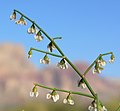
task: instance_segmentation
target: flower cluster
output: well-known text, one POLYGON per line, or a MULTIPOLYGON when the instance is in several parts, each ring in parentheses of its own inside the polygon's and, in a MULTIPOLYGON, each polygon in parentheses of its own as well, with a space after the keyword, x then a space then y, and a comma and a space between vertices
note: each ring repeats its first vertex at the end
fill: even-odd
MULTIPOLYGON (((68 69, 68 65, 65 59, 62 59, 59 63, 58 61, 57 67, 61 69, 68 69)), ((49 64, 50 62, 50 60, 48 56, 47 57, 47 53, 43 58, 44 59, 40 59, 40 63, 45 64, 49 64)))
MULTIPOLYGON (((106 64, 106 62, 102 57, 101 55, 98 60, 97 59, 93 70, 93 74, 97 73, 101 73, 102 69, 103 70, 105 69, 103 68, 106 64)), ((114 54, 112 52, 109 62, 112 63, 114 62, 115 58, 114 54)))
MULTIPOLYGON (((54 91, 50 92, 46 95, 46 99, 50 99, 54 101, 52 102, 57 102, 59 99, 59 94, 55 91, 57 90, 52 90, 54 91)), ((64 105, 65 104, 74 105, 74 101, 71 96, 69 92, 68 96, 63 100, 64 105)), ((35 97, 33 96, 38 97, 39 93, 38 93, 36 85, 32 88, 32 91, 30 91, 30 97, 35 97)))
POLYGON ((40 30, 38 31, 35 26, 34 23, 28 28, 28 31, 27 29, 28 34, 35 34, 34 37, 34 39, 38 42, 42 41, 44 37, 43 38, 42 34, 40 30))
MULTIPOLYGON (((95 99, 88 108, 89 111, 97 111, 97 105, 95 99)), ((99 111, 107 111, 107 110, 104 105, 103 107, 100 103, 98 106, 99 111)))
POLYGON ((10 16, 10 20, 16 20, 15 22, 17 24, 26 25, 27 23, 24 19, 22 15, 19 20, 17 20, 16 19, 16 12, 14 11, 10 16))
POLYGON ((30 97, 34 97, 32 96, 38 97, 39 93, 38 94, 37 87, 35 85, 32 89, 32 91, 30 91, 30 97))
MULTIPOLYGON (((104 68, 105 64, 106 66, 106 61, 101 57, 105 55, 111 54, 111 56, 109 62, 112 63, 114 62, 115 58, 115 57, 112 52, 106 53, 102 55, 102 53, 85 72, 83 75, 77 71, 76 67, 66 58, 60 49, 56 44, 54 41, 56 39, 61 39, 61 37, 51 38, 33 21, 27 17, 25 16, 20 12, 16 10, 14 10, 14 11, 10 16, 10 20, 16 20, 15 22, 16 24, 27 25, 27 23, 25 19, 29 20, 32 23, 30 27, 28 28, 27 33, 30 34, 34 34, 34 39, 38 42, 42 41, 45 38, 41 35, 43 34, 50 40, 49 44, 47 46, 48 52, 39 50, 39 52, 45 53, 44 57, 41 60, 40 58, 40 63, 45 64, 49 64, 50 62, 50 58, 49 60, 48 54, 51 55, 62 58, 57 64, 57 67, 61 69, 68 69, 68 65, 67 62, 69 62, 69 63, 72 67, 79 75, 79 76, 83 78, 81 78, 78 83, 78 87, 85 88, 88 86, 88 88, 92 93, 93 96, 85 94, 81 94, 80 92, 79 95, 82 95, 87 96, 93 98, 95 97, 94 93, 95 93, 90 86, 86 79, 84 78, 86 73, 90 70, 90 69, 94 64, 93 74, 96 73, 101 73, 101 72, 104 68), (52 53, 54 49, 58 49, 58 53, 59 51, 61 55, 54 54, 52 53), (16 17, 16 12, 17 12, 22 16, 17 20, 16 21, 17 15, 16 17)), ((74 100, 72 98, 71 94, 78 94, 78 93, 74 92, 73 93, 65 90, 59 90, 61 89, 55 90, 55 88, 51 88, 41 85, 34 84, 34 86, 31 91, 30 94, 31 97, 36 96, 34 97, 38 97, 39 93, 38 94, 37 86, 39 86, 48 89, 53 90, 52 92, 47 94, 46 97, 48 99, 50 99, 56 102, 59 100, 59 94, 55 91, 59 91, 69 93, 67 97, 63 100, 63 103, 66 104, 74 105, 74 100)), ((106 111, 108 110, 104 106, 100 104, 98 98, 96 99, 98 100, 96 103, 96 100, 92 101, 91 105, 88 108, 89 111, 106 111)), ((28 58, 31 58, 32 56, 32 50, 35 48, 31 48, 29 52, 28 53, 28 58)), ((34 50, 38 51, 37 49, 34 50)))
POLYGON ((93 70, 93 74, 97 73, 101 73, 101 72, 104 68, 102 67, 106 65, 106 62, 105 61, 101 61, 100 59, 96 61, 95 66, 93 70))
MULTIPOLYGON (((42 41, 44 38, 42 35, 41 30, 41 29, 40 27, 38 31, 37 27, 38 28, 34 22, 35 21, 31 21, 32 23, 32 25, 28 28, 27 33, 30 34, 35 34, 34 37, 34 39, 38 42, 42 41)), ((55 44, 52 42, 56 39, 61 39, 61 37, 55 37, 57 38, 52 38, 50 42, 47 46, 48 51, 51 52, 55 49, 56 49, 55 44)), ((68 69, 68 66, 66 60, 63 58, 59 63, 58 61, 57 67, 59 67, 61 69, 68 69)), ((21 16, 19 20, 15 21, 16 24, 26 25, 27 23, 24 18, 25 18, 21 13, 21 16)), ((40 59, 40 63, 45 64, 49 64, 50 63, 50 59, 48 57, 47 52, 46 55, 42 58, 44 59, 40 59)), ((16 17, 16 11, 14 11, 10 16, 10 20, 16 20, 17 15, 16 17)), ((31 58, 32 56, 32 51, 31 49, 28 53, 28 58, 31 58)))
MULTIPOLYGON (((38 42, 42 41, 43 39, 43 37, 40 30, 38 31, 34 24, 34 22, 28 29, 28 31, 27 29, 28 34, 35 34, 34 37, 34 39, 38 42)), ((27 23, 22 15, 21 15, 20 19, 15 21, 16 24, 27 25, 27 23)), ((16 12, 14 11, 10 16, 10 20, 15 20, 16 18, 16 12)))
MULTIPOLYGON (((59 99, 59 94, 57 94, 57 93, 54 89, 52 92, 47 94, 46 97, 47 99, 51 99, 55 102, 57 102, 59 99)), ((74 104, 74 102, 70 94, 67 96, 68 97, 64 99, 63 102, 65 104, 75 105, 74 104)))

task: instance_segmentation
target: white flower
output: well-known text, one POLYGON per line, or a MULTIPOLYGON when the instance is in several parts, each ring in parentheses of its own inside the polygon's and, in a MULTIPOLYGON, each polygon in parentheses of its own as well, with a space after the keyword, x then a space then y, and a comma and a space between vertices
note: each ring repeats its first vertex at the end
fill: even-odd
POLYGON ((63 100, 63 103, 66 104, 74 105, 74 100, 71 99, 73 98, 69 95, 71 94, 69 94, 66 99, 63 100))
POLYGON ((113 53, 110 58, 109 63, 113 63, 115 61, 115 57, 113 53))
POLYGON ((115 61, 110 59, 109 62, 109 63, 113 64, 112 63, 115 61))
POLYGON ((36 33, 37 29, 36 29, 34 24, 32 24, 30 28, 28 28, 27 32, 29 33, 27 34, 32 34, 36 33))
POLYGON ((97 108, 90 106, 88 108, 89 111, 97 111, 97 108))
POLYGON ((101 73, 101 71, 105 68, 102 68, 106 65, 106 61, 101 57, 96 61, 95 66, 93 70, 93 74, 97 73, 101 73))
POLYGON ((46 96, 47 99, 51 99, 55 102, 57 102, 59 99, 59 94, 56 93, 56 91, 51 92, 53 93, 48 93, 46 96))
POLYGON ((91 106, 89 106, 88 109, 90 111, 97 111, 97 108, 95 108, 91 106))
POLYGON ((100 75, 101 71, 99 68, 97 69, 94 68, 92 72, 93 72, 93 74, 99 73, 100 75))
POLYGON ((28 55, 28 58, 31 58, 32 56, 33 55, 28 55))
POLYGON ((10 16, 10 20, 15 20, 16 18, 16 12, 14 11, 10 16))
POLYGON ((115 61, 115 57, 113 53, 112 54, 110 58, 109 63, 113 63, 115 61))
POLYGON ((74 101, 70 99, 64 99, 63 102, 64 104, 68 104, 67 103, 71 105, 74 105, 74 101))
POLYGON ((30 97, 34 97, 32 96, 38 97, 39 93, 38 94, 37 87, 35 85, 32 90, 31 92, 30 90, 30 97))
POLYGON ((101 66, 105 66, 106 65, 106 61, 102 59, 97 61, 100 67, 101 66))
POLYGON ((53 51, 53 49, 57 49, 56 48, 53 43, 54 42, 50 42, 47 47, 50 53, 51 52, 53 51))
POLYGON ((104 63, 101 64, 99 61, 99 59, 95 64, 94 68, 92 72, 93 72, 93 74, 97 73, 101 73, 101 71, 105 68, 101 67, 101 65, 104 66, 102 64, 104 63))
POLYGON ((15 22, 17 24, 26 25, 27 23, 22 16, 20 19, 15 22))
POLYGON ((78 83, 78 87, 85 88, 87 87, 83 79, 81 79, 78 83))
POLYGON ((81 88, 85 89, 83 88, 86 88, 86 84, 85 83, 81 83, 80 87, 81 85, 81 88))
POLYGON ((37 42, 41 42, 39 41, 43 40, 43 37, 40 31, 38 31, 34 37, 37 42))
POLYGON ((30 97, 34 97, 32 96, 38 97, 39 93, 38 92, 34 93, 35 92, 30 92, 30 97))
POLYGON ((50 59, 48 58, 47 54, 46 54, 43 59, 40 59, 40 63, 45 64, 49 64, 50 63, 50 59))
POLYGON ((102 108, 102 111, 107 111, 107 110, 104 105, 102 108))
POLYGON ((62 59, 59 63, 58 61, 57 67, 59 67, 61 69, 68 69, 68 65, 65 59, 62 59))
POLYGON ((88 108, 89 111, 97 111, 97 105, 95 101, 95 99, 88 108))

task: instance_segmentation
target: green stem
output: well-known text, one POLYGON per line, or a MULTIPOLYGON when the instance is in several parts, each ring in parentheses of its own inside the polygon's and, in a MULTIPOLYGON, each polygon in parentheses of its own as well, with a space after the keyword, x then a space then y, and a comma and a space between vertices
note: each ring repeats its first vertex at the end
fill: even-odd
POLYGON ((111 54, 113 54, 113 52, 109 52, 107 53, 101 54, 101 56, 105 56, 111 54))
POLYGON ((84 79, 84 77, 79 71, 72 63, 67 57, 65 59, 71 66, 77 73, 84 81, 89 90, 94 97, 95 97, 95 93, 87 81, 85 77, 84 79))
POLYGON ((99 58, 103 56, 105 56, 113 53, 111 52, 107 52, 109 53, 100 54, 95 60, 87 69, 84 73, 83 75, 85 76, 94 65, 99 58))
POLYGON ((63 56, 55 54, 41 50, 34 48, 30 48, 30 50, 34 50, 35 51, 40 52, 51 55, 56 57, 63 58, 63 56))
POLYGON ((62 37, 57 37, 53 38, 53 40, 60 39, 62 39, 62 37))
POLYGON ((120 105, 119 105, 116 111, 120 111, 120 105))
POLYGON ((97 111, 99 111, 99 102, 98 95, 96 94, 97 106, 97 111))
POLYGON ((53 88, 46 86, 40 84, 34 83, 35 86, 39 86, 39 87, 51 90, 55 90, 56 91, 68 93, 72 94, 79 95, 91 98, 95 99, 93 98, 95 97, 88 94, 86 94, 79 92, 70 91, 57 88, 53 88))

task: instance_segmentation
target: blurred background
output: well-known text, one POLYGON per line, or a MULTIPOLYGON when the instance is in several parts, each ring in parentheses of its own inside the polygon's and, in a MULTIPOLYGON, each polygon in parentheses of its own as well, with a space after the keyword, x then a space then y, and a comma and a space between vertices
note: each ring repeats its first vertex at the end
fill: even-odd
MULTIPOLYGON (((37 49, 47 50, 46 46, 50 42, 44 37, 43 41, 39 43, 34 40, 34 35, 28 35, 27 30, 32 24, 27 20, 27 26, 23 26, 17 25, 12 21, 8 18, 15 8, 16 9, 22 12, 29 17, 35 21, 52 37, 62 36, 62 40, 56 40, 56 41, 63 51, 78 68, 82 74, 87 68, 95 59, 100 53, 104 53, 106 52, 113 51, 115 55, 115 60, 114 64, 107 63, 107 65, 102 73, 98 75, 93 75, 91 69, 86 77, 92 86, 95 91, 99 94, 100 98, 103 102, 109 111, 114 111, 120 102, 120 72, 119 68, 120 64, 120 55, 119 51, 120 47, 119 43, 120 39, 120 17, 119 13, 120 9, 120 1, 105 0, 97 1, 94 0, 90 1, 68 0, 54 1, 56 0, 49 1, 45 0, 43 1, 39 0, 33 1, 27 0, 29 1, 20 0, 22 1, 8 0, 0 1, 0 11, 1 15, 0 22, 0 101, 0 111, 34 111, 32 110, 38 111, 42 110, 43 111, 76 111, 87 111, 87 108, 92 100, 85 97, 81 97, 73 95, 73 99, 76 101, 74 106, 65 105, 61 102, 67 95, 63 93, 60 93, 60 100, 56 103, 46 100, 46 94, 51 91, 39 88, 39 92, 40 94, 38 98, 30 98, 29 93, 33 86, 33 82, 35 82, 46 85, 63 89, 72 90, 89 93, 87 89, 86 90, 76 87, 79 79, 77 75, 70 67, 66 70, 60 70, 56 67, 56 63, 61 59, 55 58, 50 56, 51 61, 51 65, 42 65, 38 62, 44 55, 44 54, 33 52, 33 57, 29 61, 27 53, 30 47, 39 48, 37 49)), ((110 57, 108 56, 103 58, 108 62, 110 57)), ((17 20, 20 17, 17 13, 17 20)), ((58 53, 55 50, 54 53, 58 53)))

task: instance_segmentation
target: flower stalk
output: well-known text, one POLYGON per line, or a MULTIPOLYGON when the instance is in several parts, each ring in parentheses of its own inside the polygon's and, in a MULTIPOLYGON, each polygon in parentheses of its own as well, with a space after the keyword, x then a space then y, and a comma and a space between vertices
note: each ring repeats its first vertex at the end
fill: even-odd
MULTIPOLYGON (((58 51, 60 53, 63 58, 64 56, 64 58, 75 71, 75 73, 76 71, 78 75, 82 78, 83 78, 86 85, 93 96, 95 97, 95 93, 92 88, 87 81, 85 77, 84 79, 84 75, 83 77, 82 73, 80 73, 80 71, 75 67, 77 66, 73 65, 73 63, 66 57, 62 51, 54 41, 46 32, 35 23, 36 22, 32 20, 19 11, 17 10, 13 10, 18 13, 23 17, 30 21, 31 22, 44 34, 54 45, 58 51)), ((51 54, 51 55, 53 54, 49 53, 47 54, 51 54)), ((37 50, 36 49, 36 51, 37 51, 37 50)), ((40 51, 39 50, 39 52, 40 52, 40 51)), ((43 52, 43 51, 42 50, 42 52, 43 52)))
POLYGON ((34 83, 35 86, 38 86, 45 89, 59 91, 60 92, 69 93, 67 94, 71 93, 69 94, 79 95, 87 97, 94 99, 94 96, 87 94, 79 92, 70 91, 57 88, 53 88, 46 86, 40 84, 34 83))
POLYGON ((104 56, 112 54, 110 55, 114 54, 111 52, 107 52, 109 53, 100 54, 94 61, 86 70, 83 75, 85 76, 91 69, 93 67, 97 60, 99 60, 99 58, 104 56))
POLYGON ((31 52, 32 50, 43 53, 56 57, 61 58, 65 58, 63 56, 55 54, 45 51, 34 48, 30 48, 31 52))
POLYGON ((118 107, 116 110, 116 111, 120 111, 120 103, 118 107))
POLYGON ((96 97, 97 105, 97 111, 99 111, 99 102, 98 95, 96 93, 96 97))
MULTIPOLYGON (((92 95, 87 94, 79 92, 70 91, 56 88, 53 88, 46 86, 40 84, 34 83, 35 86, 37 86, 47 89, 55 91, 63 92, 77 95, 85 96, 90 98, 98 100, 97 101, 97 110, 99 111, 99 104, 102 104, 98 98, 97 94, 95 92, 92 88, 91 85, 90 85, 85 77, 85 76, 90 70, 94 65, 98 65, 95 70, 98 70, 95 72, 101 72, 102 68, 101 66, 103 66, 107 63, 101 58, 104 56, 111 54, 111 58, 109 62, 112 63, 113 63, 115 58, 112 52, 104 53, 105 54, 100 54, 95 60, 86 70, 83 74, 79 71, 75 65, 68 59, 59 47, 55 42, 54 40, 58 39, 62 39, 62 37, 58 37, 52 38, 40 27, 39 26, 37 23, 29 18, 19 11, 18 10, 14 10, 14 13, 16 13, 16 12, 20 14, 23 20, 26 19, 32 23, 33 25, 34 23, 35 28, 38 28, 40 33, 35 36, 35 39, 38 41, 40 41, 44 38, 41 35, 41 33, 45 35, 50 41, 49 45, 48 43, 48 48, 50 52, 45 51, 36 49, 37 48, 30 48, 30 50, 29 52, 33 52, 32 51, 32 50, 43 53, 45 53, 47 57, 47 54, 53 56, 57 57, 62 58, 63 62, 60 62, 59 65, 63 69, 67 69, 67 64, 65 63, 68 63, 74 70, 82 80, 82 83, 84 80, 84 85, 87 86, 88 89, 92 95), (51 53, 53 49, 57 49, 57 50, 59 53, 59 55, 52 53, 51 53), (99 62, 101 63, 98 63, 99 62)), ((33 33, 30 26, 30 28, 29 32, 32 33, 33 33)), ((29 56, 30 57, 33 55, 30 53, 29 56)), ((12 16, 14 17, 10 17, 14 19, 16 17, 12 16)))
POLYGON ((62 39, 62 37, 57 37, 53 38, 53 40, 60 39, 62 39))

